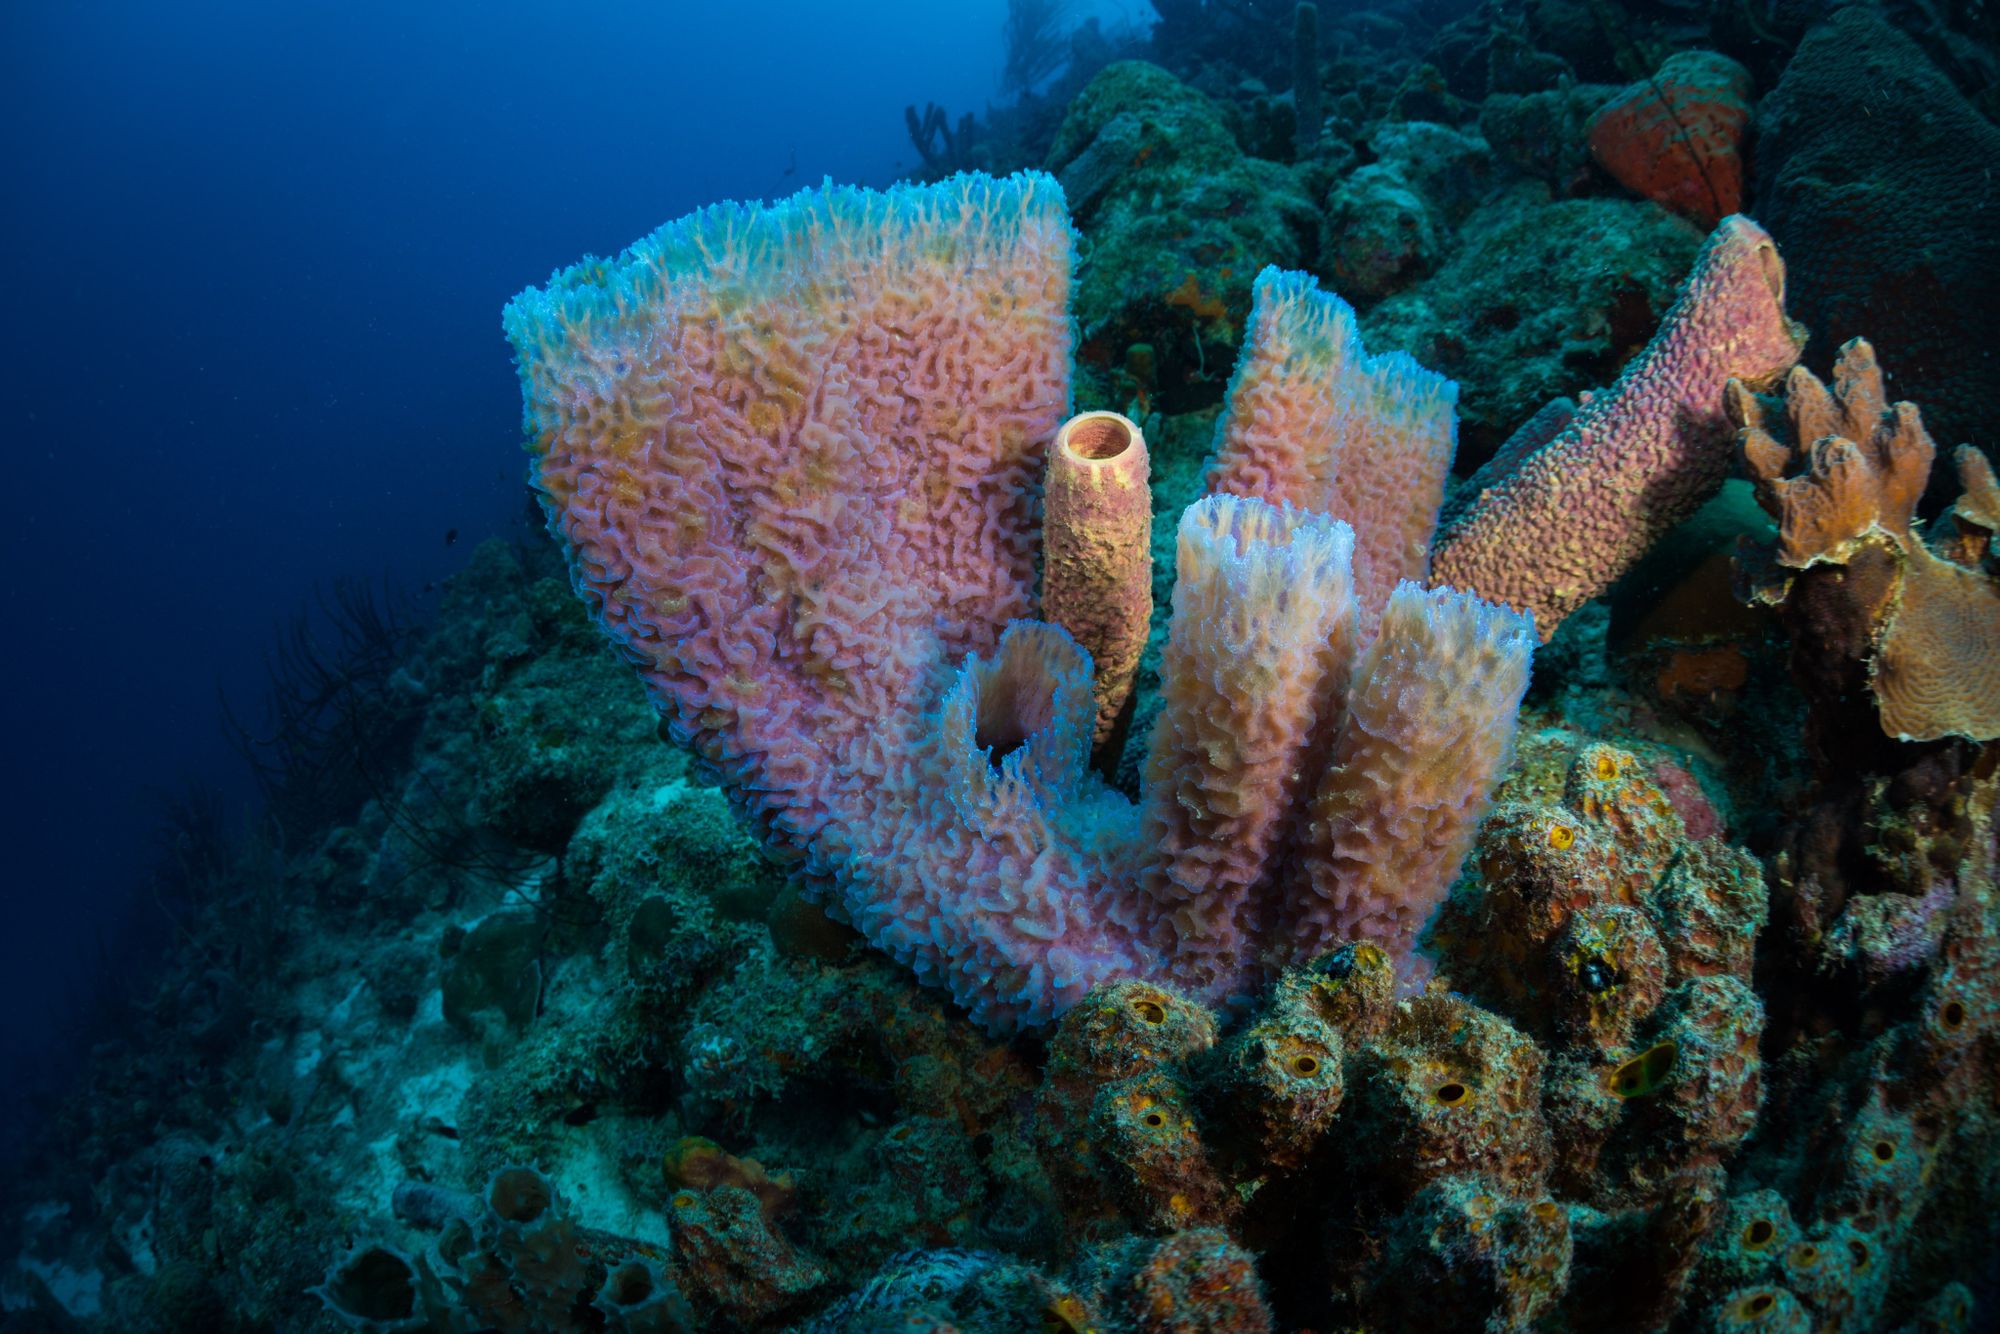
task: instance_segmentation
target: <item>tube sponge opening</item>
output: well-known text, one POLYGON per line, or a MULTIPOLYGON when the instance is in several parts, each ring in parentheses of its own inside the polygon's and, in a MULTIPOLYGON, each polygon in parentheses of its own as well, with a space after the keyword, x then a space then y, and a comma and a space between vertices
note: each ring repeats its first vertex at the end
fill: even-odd
POLYGON ((1087 762, 1093 715, 1090 656, 1059 626, 1020 620, 1007 627, 992 657, 969 658, 944 703, 941 724, 954 802, 968 821, 989 820, 996 807, 1066 795, 1079 784, 1087 762))
POLYGON ((1118 736, 1147 637, 1153 605, 1152 594, 1150 461, 1144 437, 1137 424, 1114 412, 1091 412, 1072 418, 1057 433, 1050 451, 1044 482, 1042 617, 1067 629, 1090 654, 1097 670, 1092 689, 1096 700, 1095 745, 1108 748, 1118 736))
POLYGON ((419 1275, 408 1255, 385 1245, 373 1244, 356 1248, 330 1267, 322 1284, 311 1291, 322 1299, 328 1311, 349 1328, 379 1332, 409 1330, 425 1327, 418 1310, 419 1275))

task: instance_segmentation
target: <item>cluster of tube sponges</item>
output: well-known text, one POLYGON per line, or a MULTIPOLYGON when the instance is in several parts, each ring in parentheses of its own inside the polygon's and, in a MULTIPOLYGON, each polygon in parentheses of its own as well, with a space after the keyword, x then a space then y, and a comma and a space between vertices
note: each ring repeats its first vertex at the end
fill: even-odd
POLYGON ((1440 923, 1449 977, 1398 1003, 1397 960, 1373 945, 1349 945, 1285 972, 1249 1021, 1218 1046, 1216 1019, 1182 993, 1140 982, 1094 992, 1059 1027, 1038 1109, 1049 1170, 1079 1227, 1110 1217, 1157 1227, 1228 1226, 1251 1236, 1302 1210, 1338 1214, 1384 1236, 1388 1252, 1333 1278, 1348 1309, 1366 1324, 1413 1325, 1419 1303, 1436 1327, 1528 1327, 1562 1300, 1587 1300, 1594 1271, 1619 1271, 1628 1311, 1676 1309, 1706 1230, 1697 1224, 1727 1181, 1721 1165, 1755 1123, 1761 1010, 1746 980, 1763 901, 1756 864, 1722 843, 1690 841, 1674 809, 1634 755, 1605 745, 1572 746, 1557 805, 1503 804, 1479 837, 1473 878, 1440 923), (1649 1227, 1660 1252, 1647 1292, 1610 1237, 1649 1227), (1314 1182, 1335 1180, 1341 1190, 1300 1196, 1314 1182))
POLYGON ((1093 993, 1059 1025, 1035 1111, 1036 1137, 1069 1226, 1081 1241, 1135 1226, 1157 1229, 1219 1228, 1251 1240, 1267 1255, 1317 1247, 1352 1224, 1382 1236, 1398 1258, 1334 1251, 1308 1264, 1357 1320, 1406 1324, 1413 1302, 1439 1302, 1440 1280, 1466 1309, 1508 1312, 1503 1328, 1521 1328, 1561 1293, 1572 1263, 1568 1216, 1546 1190, 1547 1134, 1540 1119, 1541 1054, 1500 1017, 1438 989, 1398 1002, 1396 964, 1377 946, 1348 945, 1285 972, 1246 1025, 1221 1041, 1215 1016, 1182 992, 1145 982, 1116 983, 1093 993))
POLYGON ((1455 436, 1454 387, 1400 354, 1368 356, 1347 307, 1301 274, 1264 274, 1214 464, 1214 492, 1184 515, 1160 712, 1137 805, 1090 769, 1117 740, 1150 611, 1146 456, 1136 427, 1110 413, 1089 413, 1067 425, 1071 232, 1054 182, 1033 174, 873 192, 821 189, 772 208, 716 208, 664 228, 614 262, 581 264, 509 306, 541 491, 584 594, 647 682, 675 734, 709 761, 778 851, 801 862, 841 916, 996 1029, 1046 1022, 1101 981, 1151 975, 1217 1002, 1247 994, 1283 965, 1360 937, 1401 956, 1449 885, 1507 755, 1534 639, 1526 617, 1459 591, 1421 586, 1455 436))
MULTIPOLYGON (((1903 1015, 1849 1053, 1843 1077, 1818 1088, 1792 1086, 1802 1096, 1769 1132, 1791 1148, 1773 1185, 1735 1195, 1713 1229, 1695 1276, 1695 1294, 1709 1305, 1717 1330, 1859 1330, 1883 1327, 1884 1309, 1908 1304, 1913 1274, 1937 1275, 1939 1238, 1955 1232, 1958 1196, 1985 1172, 1993 1090, 2000 1085, 2000 899, 1996 899, 1995 810, 2000 804, 2000 782, 1989 772, 1968 786, 1964 827, 1951 837, 1957 854, 1939 869, 1950 882, 1933 956, 1899 1009, 1903 1015)), ((1963 1282, 1944 1281, 1921 1303, 1905 1329, 1969 1330, 1978 1327, 1973 1294, 1963 1282)))
POLYGON ((1443 533, 1436 530, 1456 441, 1455 386, 1400 353, 1369 354, 1348 306, 1301 273, 1260 275, 1202 500, 1183 516, 1161 694, 1137 806, 1091 771, 1114 769, 1150 610, 1147 460, 1136 426, 1106 412, 1068 423, 1074 237, 1055 182, 1029 172, 872 192, 821 187, 774 206, 718 206, 664 227, 613 261, 585 261, 508 305, 539 488, 583 594, 645 680, 675 736, 708 760, 778 853, 801 864, 837 913, 997 1030, 1048 1022, 1102 981, 1145 976, 1223 1003, 1341 941, 1367 939, 1400 958, 1449 887, 1507 756, 1533 646, 1714 489, 1731 466, 1724 384, 1769 385, 1795 362, 1802 336, 1783 311, 1784 268, 1768 235, 1740 216, 1719 224, 1657 336, 1611 388, 1527 428, 1475 477, 1443 533))

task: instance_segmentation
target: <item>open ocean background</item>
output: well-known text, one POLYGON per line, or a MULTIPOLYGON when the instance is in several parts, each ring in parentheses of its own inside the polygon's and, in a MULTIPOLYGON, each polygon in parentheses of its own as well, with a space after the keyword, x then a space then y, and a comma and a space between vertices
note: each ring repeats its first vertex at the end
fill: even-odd
MULTIPOLYGON (((596 2, 105 4, 23 0, 0 7, 0 228, 8 309, 0 397, 10 462, 0 689, 6 759, 0 944, 1 1082, 8 1104, 62 1078, 78 1056, 79 1018, 101 985, 141 971, 171 924, 145 899, 163 801, 189 781, 215 786, 241 812, 255 791, 218 725, 218 690, 249 719, 257 718, 274 631, 335 578, 383 579, 419 597, 483 538, 528 523, 518 389, 498 317, 507 298, 588 251, 608 256, 670 218, 719 199, 779 197, 820 180, 886 185, 912 160, 901 111, 929 100, 970 111, 999 96, 1004 0, 938 5, 899 0, 843 5, 777 0, 756 7, 596 2)), ((1077 8, 1136 21, 1150 9, 1077 8)))

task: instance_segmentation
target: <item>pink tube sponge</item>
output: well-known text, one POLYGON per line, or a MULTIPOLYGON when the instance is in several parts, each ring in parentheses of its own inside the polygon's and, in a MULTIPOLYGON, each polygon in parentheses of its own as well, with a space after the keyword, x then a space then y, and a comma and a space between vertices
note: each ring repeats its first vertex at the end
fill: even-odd
POLYGON ((1095 668, 1095 742, 1102 746, 1117 731, 1146 642, 1152 610, 1151 505, 1148 450, 1139 426, 1117 413, 1089 411, 1063 424, 1050 448, 1044 490, 1042 617, 1067 629, 1090 654, 1095 668))
POLYGON ((1255 281, 1246 347, 1234 376, 1208 479, 1211 492, 1245 495, 1322 512, 1353 527, 1354 585, 1365 639, 1370 636, 1391 591, 1401 579, 1424 579, 1429 570, 1429 546, 1456 446, 1456 384, 1398 352, 1370 356, 1363 345, 1352 308, 1306 274, 1266 268, 1255 281))
POLYGON ((1089 658, 1060 627, 1017 621, 1005 631, 994 655, 969 658, 945 693, 937 715, 897 749, 878 739, 861 758, 881 757, 875 798, 816 842, 817 859, 833 871, 843 912, 873 943, 955 996, 995 1029, 1047 1022, 1099 982, 1151 971, 1144 921, 1130 900, 1140 867, 1139 825, 1132 804, 1087 769, 1093 713, 1089 658))
POLYGON ((1398 950, 1448 885, 1510 729, 1526 659, 1522 618, 1456 594, 1396 593, 1354 685, 1354 709, 1340 732, 1358 621, 1359 522, 1375 520, 1374 579, 1418 561, 1450 440, 1449 386, 1403 360, 1363 358, 1343 307, 1292 280, 1270 279, 1277 318, 1239 385, 1238 463, 1280 456, 1291 420, 1310 432, 1319 482, 1302 509, 1250 495, 1214 495, 1184 516, 1162 714, 1140 804, 1106 785, 1088 765, 1107 706, 1091 653, 1117 676, 1144 620, 1132 593, 1143 477, 1113 470, 1121 497, 1102 506, 1059 474, 1051 485, 1051 607, 1092 641, 1032 620, 1037 484, 1068 399, 1070 230, 1053 182, 1034 174, 998 181, 974 175, 880 194, 821 188, 774 207, 715 208, 664 228, 614 261, 581 264, 509 305, 506 326, 519 356, 537 481, 582 593, 643 677, 677 737, 705 758, 772 845, 874 943, 999 1030, 1049 1021, 1103 981, 1139 977, 1223 999, 1306 946, 1272 932, 1301 915, 1324 941, 1384 929, 1398 950), (1295 912, 1282 895, 1323 892, 1293 867, 1305 813, 1337 815, 1322 851, 1338 889, 1295 912), (1274 365, 1317 396, 1302 413, 1281 402, 1274 365), (1094 591, 1062 611, 1068 573, 1094 591))
POLYGON ((1165 705, 1155 726, 1147 763, 1144 814, 1152 854, 1144 884, 1162 915, 1157 944, 1174 959, 1182 981, 1209 995, 1245 982, 1276 914, 1271 881, 1302 789, 1324 759, 1347 687, 1356 634, 1351 572, 1352 529, 1324 515, 1220 494, 1191 505, 1180 520, 1172 621, 1161 667, 1165 705))
POLYGON ((678 738, 714 763, 773 838, 803 850, 832 818, 850 819, 880 775, 859 754, 862 736, 916 725, 938 664, 991 648, 1001 625, 1033 613, 1034 497, 1045 447, 1067 408, 1071 335, 1067 307, 1074 237, 1053 180, 1034 174, 1002 180, 973 176, 881 193, 823 187, 775 207, 719 205, 662 228, 613 261, 585 261, 509 304, 505 326, 519 354, 536 480, 584 595, 642 676, 678 738))
POLYGON ((1395 954, 1408 955, 1419 932, 1446 894, 1487 810, 1492 786, 1511 760, 1518 708, 1527 685, 1535 640, 1531 620, 1453 590, 1428 590, 1406 581, 1391 596, 1376 640, 1363 652, 1330 762, 1312 794, 1295 869, 1302 883, 1288 896, 1287 949, 1292 958, 1305 959, 1347 940, 1366 939, 1395 954))
POLYGON ((1718 487, 1731 468, 1733 436, 1724 408, 1724 387, 1732 377, 1760 387, 1774 382, 1796 362, 1805 334, 1783 311, 1784 268, 1773 241, 1755 222, 1733 215, 1716 227, 1656 336, 1610 389, 1589 397, 1550 442, 1526 455, 1510 449, 1503 467, 1481 469, 1466 486, 1473 499, 1438 536, 1431 567, 1433 579, 1533 613, 1544 641, 1570 613, 1610 585, 1666 530, 1690 515, 1718 487))

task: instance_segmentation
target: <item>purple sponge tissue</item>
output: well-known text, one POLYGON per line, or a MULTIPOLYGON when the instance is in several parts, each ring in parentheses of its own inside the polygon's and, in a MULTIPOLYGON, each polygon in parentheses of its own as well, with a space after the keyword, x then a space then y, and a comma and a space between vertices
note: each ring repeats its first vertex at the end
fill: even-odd
MULTIPOLYGON (((1172 982, 1218 1002, 1250 991, 1272 970, 1354 937, 1403 953, 1452 880, 1509 751, 1535 637, 1529 619, 1464 594, 1405 584, 1381 607, 1356 608, 1354 552, 1400 549, 1435 516, 1394 514, 1395 533, 1368 533, 1362 514, 1328 517, 1284 495, 1211 494, 1183 514, 1161 711, 1136 805, 1092 770, 1093 663, 1065 629, 1033 620, 1043 457, 1069 409, 1074 235, 1054 180, 1034 172, 1002 179, 971 175, 877 192, 824 186, 771 206, 720 205, 666 226, 612 261, 585 261, 509 304, 505 326, 519 358, 536 485, 583 594, 682 742, 705 759, 772 850, 797 862, 832 910, 997 1031, 1048 1022, 1099 982, 1135 977, 1172 982)), ((1440 473, 1448 426, 1411 433, 1391 392, 1408 380, 1431 412, 1449 393, 1400 368, 1336 428, 1371 441, 1410 439, 1414 465, 1327 443, 1341 466, 1440 473)), ((1296 329, 1252 330, 1237 374, 1261 389, 1346 372, 1323 357, 1285 369, 1296 329)))

